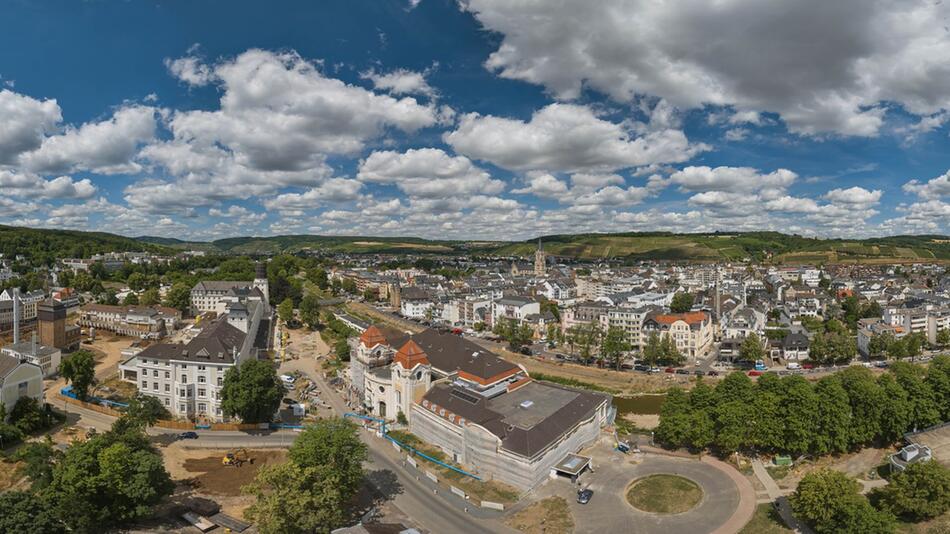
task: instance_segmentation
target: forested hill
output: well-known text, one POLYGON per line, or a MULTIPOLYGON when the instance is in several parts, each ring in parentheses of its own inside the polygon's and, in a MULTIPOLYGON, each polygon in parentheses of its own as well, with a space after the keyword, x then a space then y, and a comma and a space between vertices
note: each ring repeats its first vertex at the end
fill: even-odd
MULTIPOLYGON (((902 262, 950 260, 950 237, 937 235, 901 236, 861 239, 830 239, 812 238, 773 232, 682 234, 657 232, 641 233, 554 235, 540 237, 545 251, 552 255, 585 259, 619 258, 638 260, 666 260, 707 261, 748 259, 778 263, 902 262)), ((538 238, 522 242, 506 244, 495 250, 495 254, 529 256, 538 248, 538 238)))
POLYGON ((6 259, 19 255, 26 256, 33 265, 51 265, 55 260, 69 257, 86 258, 98 253, 136 251, 169 252, 168 248, 109 233, 76 231, 72 230, 36 229, 0 225, 0 251, 6 259))

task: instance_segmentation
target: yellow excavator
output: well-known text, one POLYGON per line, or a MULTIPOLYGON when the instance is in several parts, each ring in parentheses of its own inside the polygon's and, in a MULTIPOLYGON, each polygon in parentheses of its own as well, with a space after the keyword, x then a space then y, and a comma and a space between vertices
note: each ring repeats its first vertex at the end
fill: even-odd
POLYGON ((227 453, 222 459, 222 465, 227 466, 239 467, 246 462, 253 463, 253 459, 249 457, 246 449, 242 448, 227 453))

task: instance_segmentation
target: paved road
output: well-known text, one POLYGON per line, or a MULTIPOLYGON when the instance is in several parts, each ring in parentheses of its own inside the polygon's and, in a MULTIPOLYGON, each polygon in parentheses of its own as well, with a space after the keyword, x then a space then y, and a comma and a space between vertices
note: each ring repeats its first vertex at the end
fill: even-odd
MULTIPOLYGON (((582 475, 579 486, 572 485, 567 479, 553 480, 538 490, 539 496, 560 495, 568 501, 576 523, 575 532, 597 534, 620 532, 635 534, 710 533, 725 525, 744 524, 749 517, 733 519, 742 500, 739 490, 733 479, 715 466, 694 460, 651 454, 639 456, 617 453, 601 442, 594 450, 584 451, 595 457, 594 472, 582 475), (702 501, 690 511, 673 515, 659 515, 640 511, 632 507, 626 500, 626 491, 633 480, 650 474, 678 474, 699 484, 704 492, 702 501), (576 503, 576 490, 580 487, 588 487, 595 492, 587 506, 576 503)), ((754 491, 750 508, 754 511, 754 491)))
POLYGON ((797 533, 802 534, 811 534, 812 532, 810 528, 797 520, 794 516, 787 498, 785 494, 774 481, 760 460, 756 458, 752 462, 753 472, 757 478, 764 486, 771 500, 777 504, 779 513, 782 519, 787 526, 797 533))
MULTIPOLYGON (((401 462, 389 443, 373 436, 369 431, 363 430, 360 435, 369 447, 369 470, 378 469, 387 470, 395 474, 402 490, 393 497, 393 503, 402 511, 429 531, 439 533, 481 534, 485 532, 509 532, 510 530, 497 520, 487 516, 497 515, 471 506, 467 502, 448 492, 433 493, 437 490, 424 476, 417 477, 418 472, 409 470, 401 462), (471 508, 469 512, 464 511, 466 507, 471 508)), ((313 377, 321 391, 321 396, 339 415, 349 410, 338 394, 318 374, 313 377)))

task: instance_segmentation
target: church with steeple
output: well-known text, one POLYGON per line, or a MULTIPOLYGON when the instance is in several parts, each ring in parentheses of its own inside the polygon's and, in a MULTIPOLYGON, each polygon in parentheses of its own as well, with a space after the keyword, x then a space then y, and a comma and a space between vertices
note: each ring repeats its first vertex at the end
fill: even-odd
POLYGON ((546 255, 543 249, 542 243, 540 238, 539 238, 537 251, 535 253, 534 268, 534 272, 535 276, 546 276, 546 255))

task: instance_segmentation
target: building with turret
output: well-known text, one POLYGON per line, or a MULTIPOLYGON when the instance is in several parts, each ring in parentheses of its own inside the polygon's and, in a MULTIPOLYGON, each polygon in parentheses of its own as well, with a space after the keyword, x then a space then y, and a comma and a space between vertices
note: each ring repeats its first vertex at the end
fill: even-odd
POLYGON ((534 266, 534 272, 535 276, 546 276, 546 256, 540 238, 538 244, 538 248, 535 253, 534 266))

